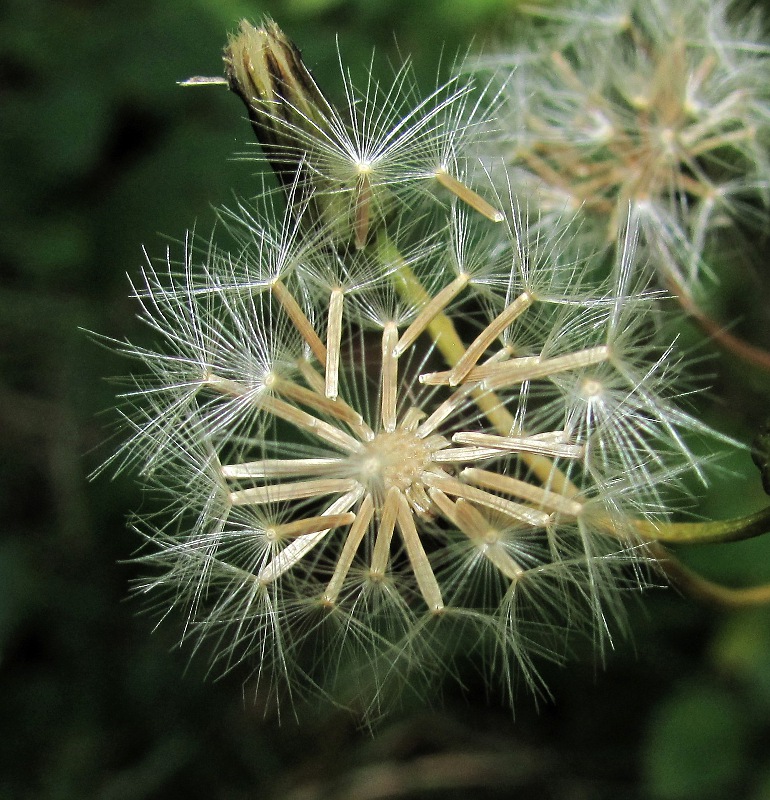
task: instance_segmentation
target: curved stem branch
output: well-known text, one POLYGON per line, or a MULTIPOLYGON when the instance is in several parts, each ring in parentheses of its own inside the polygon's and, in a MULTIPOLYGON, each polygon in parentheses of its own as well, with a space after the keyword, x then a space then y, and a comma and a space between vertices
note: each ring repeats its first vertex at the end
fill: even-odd
POLYGON ((715 343, 726 351, 759 368, 770 372, 770 352, 760 347, 750 344, 743 339, 733 334, 702 310, 682 287, 670 279, 669 287, 677 301, 683 309, 702 329, 715 343))
POLYGON ((706 604, 723 609, 738 609, 770 603, 770 583, 754 587, 727 587, 710 581, 687 567, 660 544, 653 543, 648 546, 651 553, 672 584, 683 593, 706 604))

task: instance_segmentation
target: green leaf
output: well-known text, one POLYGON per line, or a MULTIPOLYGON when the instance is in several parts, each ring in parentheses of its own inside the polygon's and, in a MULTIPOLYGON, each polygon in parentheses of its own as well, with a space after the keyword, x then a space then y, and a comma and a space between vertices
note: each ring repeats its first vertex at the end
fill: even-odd
POLYGON ((693 685, 688 687, 671 697, 659 707, 652 720, 645 747, 645 772, 650 795, 658 800, 704 800, 734 796, 729 790, 732 785, 741 780, 746 758, 747 732, 745 720, 734 699, 726 692, 713 688, 693 685))

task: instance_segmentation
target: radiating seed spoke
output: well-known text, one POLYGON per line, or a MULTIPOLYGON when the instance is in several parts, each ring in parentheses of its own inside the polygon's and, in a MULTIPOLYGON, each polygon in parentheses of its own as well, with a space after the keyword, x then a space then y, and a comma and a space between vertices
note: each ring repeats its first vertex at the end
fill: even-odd
POLYGON ((465 468, 462 473, 463 478, 474 485, 511 495, 526 500, 551 511, 565 514, 576 517, 581 514, 583 506, 579 501, 563 497, 561 494, 541 488, 528 482, 478 468, 465 468))
POLYGON ((334 572, 323 595, 323 601, 331 605, 336 603, 356 553, 367 531, 374 512, 374 504, 371 494, 366 494, 356 514, 355 520, 351 526, 341 552, 336 562, 334 572))
POLYGON ((383 579, 386 573, 390 551, 390 546, 398 512, 400 491, 397 487, 391 487, 383 504, 370 565, 370 574, 375 579, 383 579))
POLYGON ((394 350, 398 336, 396 325, 388 322, 384 327, 382 338, 381 394, 381 413, 382 425, 385 431, 392 432, 396 429, 397 413, 398 363, 394 350))
POLYGON ((467 402, 475 387, 470 385, 461 387, 457 390, 445 400, 420 424, 416 431, 416 435, 420 438, 424 438, 431 434, 447 420, 450 416, 458 411, 467 402))
POLYGON ((423 480, 428 485, 441 490, 447 494, 465 498, 470 501, 496 510, 517 521, 538 528, 547 527, 552 519, 550 515, 543 512, 489 493, 450 477, 441 476, 431 473, 425 473, 423 480))
POLYGON ((447 172, 442 166, 435 173, 436 180, 443 186, 458 197, 462 201, 475 210, 493 222, 501 222, 505 218, 502 212, 497 209, 470 188, 447 172))
POLYGON ((574 459, 581 458, 584 454, 584 446, 550 441, 534 437, 501 436, 474 432, 460 432, 454 433, 452 439, 455 443, 496 449, 510 453, 525 452, 540 454, 555 457, 561 457, 574 459))
POLYGON ((397 358, 408 349, 436 316, 443 311, 446 307, 467 285, 470 279, 467 274, 462 273, 449 284, 441 290, 422 308, 417 316, 401 336, 395 348, 395 354, 397 358))
POLYGON ((324 440, 338 449, 349 453, 362 451, 362 444, 344 431, 299 409, 292 405, 272 396, 260 398, 259 405, 270 413, 324 440))
POLYGON ((299 304, 282 281, 278 279, 271 284, 271 291, 284 309, 297 330, 306 342, 317 359, 323 365, 326 360, 326 348, 299 304))
POLYGON ((398 428, 410 432, 415 430, 421 421, 425 418, 426 413, 421 409, 412 405, 403 416, 398 428))
POLYGON ((354 225, 355 229, 355 246, 357 250, 363 249, 366 245, 368 239, 371 213, 372 192, 370 176, 368 171, 361 171, 356 179, 355 200, 355 221, 354 225))
POLYGON ((397 525, 406 549, 408 558, 421 593, 429 609, 434 612, 440 612, 444 607, 442 594, 429 560, 423 546, 416 528, 413 516, 408 503, 403 494, 398 493, 397 525))
POLYGON ((503 363, 496 367, 495 372, 484 379, 483 384, 486 389, 493 391, 523 382, 547 377, 564 372, 598 364, 607 361, 610 355, 610 348, 605 345, 578 351, 562 356, 540 360, 537 364, 520 366, 516 364, 503 363))
POLYGON ((315 399, 311 402, 310 395, 306 394, 307 390, 300 392, 305 387, 299 387, 292 382, 281 380, 276 381, 276 390, 287 395, 290 390, 297 393, 295 399, 304 398, 307 404, 314 408, 314 402, 319 409, 329 409, 328 413, 342 420, 364 441, 369 441, 374 437, 374 433, 370 426, 363 420, 362 416, 339 396, 334 400, 325 397, 325 378, 304 358, 298 360, 297 365, 302 376, 314 394, 315 399), (289 389, 285 388, 287 383, 296 388, 289 389))
POLYGON ((316 479, 318 480, 301 481, 286 483, 278 483, 260 487, 252 487, 247 489, 231 492, 229 498, 233 505, 254 505, 324 496, 330 494, 344 493, 352 491, 355 487, 359 486, 358 482, 352 479, 316 479))
POLYGON ((316 533, 322 530, 330 530, 337 527, 350 525, 356 518, 355 514, 349 512, 344 514, 322 515, 306 518, 287 523, 281 523, 273 525, 269 528, 269 532, 274 539, 278 541, 288 538, 294 538, 305 534, 316 533))
POLYGON ((432 455, 432 460, 437 463, 459 463, 481 461, 504 457, 507 453, 502 450, 493 448, 473 447, 455 447, 443 449, 432 455))
POLYGON ((468 347, 465 353, 453 368, 449 371, 448 380, 449 386, 456 386, 463 380, 490 346, 514 320, 530 307, 536 299, 528 292, 523 292, 500 313, 478 336, 468 347))
POLYGON ((327 332, 325 383, 325 394, 327 398, 336 399, 338 394, 341 337, 344 301, 344 292, 340 289, 334 289, 331 293, 329 304, 327 332))
POLYGON ((488 560, 504 575, 512 581, 518 580, 525 571, 515 560, 499 541, 499 533, 494 529, 486 518, 470 503, 460 498, 456 503, 451 501, 447 495, 434 487, 430 492, 431 499, 442 514, 474 543, 488 560))
MULTIPOLYGON (((497 360, 473 367, 464 375, 463 382, 467 384, 473 383, 477 384, 493 376, 497 376, 505 367, 509 371, 524 371, 533 368, 542 363, 542 358, 535 356, 526 356, 505 360, 501 363, 497 360)), ((453 370, 445 370, 440 372, 424 373, 419 376, 420 382, 427 385, 450 385, 453 370)))
MULTIPOLYGON (((299 537, 277 553, 273 559, 262 569, 258 576, 258 581, 264 585, 272 582, 300 562, 302 558, 324 539, 331 527, 314 533, 310 533, 299 537)), ((348 512, 362 495, 362 490, 359 486, 352 490, 335 501, 325 510, 324 515, 334 516, 348 512)))
POLYGON ((263 478, 296 477, 310 475, 321 475, 333 473, 346 464, 345 459, 331 458, 299 458, 297 459, 265 459, 223 466, 222 473, 226 478, 263 478))

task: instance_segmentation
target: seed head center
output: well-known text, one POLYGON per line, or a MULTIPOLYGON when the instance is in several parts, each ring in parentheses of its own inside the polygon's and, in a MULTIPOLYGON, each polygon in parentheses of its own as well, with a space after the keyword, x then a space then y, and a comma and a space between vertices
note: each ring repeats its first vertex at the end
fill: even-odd
POLYGON ((360 462, 357 466, 360 470, 358 477, 371 491, 380 496, 385 495, 393 486, 405 492, 415 483, 421 483, 420 476, 432 458, 430 451, 421 438, 411 431, 398 430, 391 432, 381 431, 369 442, 360 457, 360 462))
POLYGON ((586 399, 594 398, 601 395, 603 391, 603 386, 600 381, 592 378, 586 378, 581 382, 580 389, 582 396, 586 399))

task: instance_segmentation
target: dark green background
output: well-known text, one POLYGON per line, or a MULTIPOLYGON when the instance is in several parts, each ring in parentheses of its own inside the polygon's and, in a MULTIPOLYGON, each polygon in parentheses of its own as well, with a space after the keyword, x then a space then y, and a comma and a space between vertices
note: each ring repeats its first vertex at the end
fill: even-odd
MULTIPOLYGON (((513 0, 277 0, 264 4, 235 0, 174 1, 5 0, 0 7, 0 719, 0 798, 357 798, 392 797, 683 798, 768 798, 770 789, 770 610, 720 613, 666 591, 651 591, 631 609, 632 642, 620 639, 602 671, 588 651, 565 669, 545 668, 555 700, 536 704, 522 691, 514 717, 471 673, 464 688, 438 686, 432 702, 400 711, 369 733, 344 714, 325 707, 301 708, 301 723, 285 713, 279 727, 273 705, 241 686, 247 673, 207 679, 205 661, 175 648, 178 619, 153 632, 153 619, 138 614, 140 602, 125 599, 137 568, 125 562, 139 545, 125 518, 144 501, 130 478, 86 478, 113 449, 107 440, 115 389, 104 379, 129 369, 114 354, 94 344, 81 328, 120 338, 141 338, 126 279, 142 263, 142 244, 155 256, 193 224, 209 230, 213 206, 256 191, 255 166, 231 158, 252 142, 240 103, 223 88, 180 89, 175 82, 194 74, 220 74, 224 40, 242 18, 270 13, 296 41, 330 97, 339 90, 335 33, 349 64, 365 64, 375 46, 384 59, 411 53, 421 80, 430 88, 442 46, 448 56, 517 28, 513 0)), ((721 356, 709 363, 715 389, 702 414, 747 442, 767 409, 767 380, 721 356)), ((758 541, 692 554, 698 567, 735 585, 770 580, 770 542, 758 541)), ((727 461, 734 471, 703 504, 713 517, 749 512, 765 501, 747 451, 727 461)), ((758 341, 741 284, 729 271, 713 306, 722 319, 745 317, 744 329, 758 341)))

